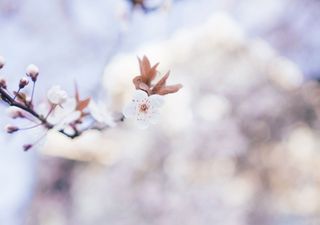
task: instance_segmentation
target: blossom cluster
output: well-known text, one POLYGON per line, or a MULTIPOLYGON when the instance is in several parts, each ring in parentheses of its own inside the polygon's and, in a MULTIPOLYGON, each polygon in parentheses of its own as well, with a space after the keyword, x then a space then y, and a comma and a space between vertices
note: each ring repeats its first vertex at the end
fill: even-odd
MULTIPOLYGON (((75 86, 75 94, 69 95, 60 85, 54 85, 47 91, 46 98, 36 104, 34 100, 36 83, 38 82, 40 72, 38 67, 32 64, 26 68, 26 75, 20 79, 16 90, 10 92, 5 78, 0 77, 0 100, 8 105, 7 112, 9 117, 16 120, 22 119, 27 121, 32 124, 28 127, 22 127, 15 124, 9 124, 5 126, 5 131, 11 134, 19 131, 32 129, 42 127, 44 134, 40 138, 41 140, 49 130, 54 130, 70 138, 74 138, 78 137, 86 131, 92 129, 101 131, 106 129, 115 127, 119 122, 123 122, 125 118, 134 118, 140 128, 147 128, 149 125, 157 122, 159 118, 159 110, 164 101, 163 97, 164 95, 177 92, 182 86, 180 84, 176 85, 166 85, 166 81, 169 76, 169 72, 164 75, 157 83, 153 83, 158 73, 157 69, 158 63, 152 67, 148 59, 145 55, 141 60, 138 57, 140 69, 140 75, 133 78, 133 83, 136 89, 130 102, 124 108, 122 113, 111 113, 104 104, 102 100, 98 103, 89 97, 82 99, 76 84, 75 86), (121 115, 116 117, 115 115, 121 115)), ((26 151, 34 147, 40 141, 37 140, 32 143, 25 144, 22 148, 26 151)), ((4 58, 0 56, 0 70, 4 67, 5 63, 4 58)))

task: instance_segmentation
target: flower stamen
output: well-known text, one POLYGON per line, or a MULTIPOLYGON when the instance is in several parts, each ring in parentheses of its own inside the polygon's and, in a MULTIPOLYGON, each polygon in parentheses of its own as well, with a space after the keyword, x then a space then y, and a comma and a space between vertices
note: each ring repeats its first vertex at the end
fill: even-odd
POLYGON ((144 103, 140 105, 139 110, 140 113, 147 113, 149 108, 149 107, 150 106, 145 103, 144 103))

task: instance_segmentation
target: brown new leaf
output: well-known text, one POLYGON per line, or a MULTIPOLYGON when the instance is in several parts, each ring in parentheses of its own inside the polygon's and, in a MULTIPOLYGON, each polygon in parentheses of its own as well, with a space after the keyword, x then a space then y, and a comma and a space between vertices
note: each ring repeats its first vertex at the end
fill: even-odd
POLYGON ((90 98, 86 98, 86 99, 78 101, 77 100, 77 105, 76 110, 81 111, 81 112, 86 108, 87 108, 89 104, 91 99, 90 98))
POLYGON ((134 84, 136 89, 140 89, 140 84, 144 83, 143 82, 141 76, 140 75, 135 77, 134 77, 132 81, 133 81, 134 84))
POLYGON ((91 98, 89 97, 85 99, 81 100, 80 97, 77 84, 75 82, 75 92, 76 106, 76 110, 81 112, 83 115, 83 110, 88 107, 88 106, 90 102, 91 98))
POLYGON ((165 86, 158 90, 155 94, 164 95, 178 92, 183 86, 180 84, 175 84, 177 85, 173 85, 165 86))
POLYGON ((140 75, 141 81, 148 85, 150 85, 152 80, 154 79, 157 73, 157 67, 159 64, 160 63, 155 64, 152 68, 149 60, 145 55, 142 60, 139 58, 138 57, 140 69, 140 75))
POLYGON ((167 80, 170 74, 170 71, 168 71, 155 85, 152 89, 152 93, 156 93, 160 90, 165 87, 166 83, 167 80))
POLYGON ((152 82, 155 78, 157 74, 157 68, 159 64, 160 63, 156 63, 152 68, 149 60, 145 55, 142 59, 138 58, 140 70, 140 74, 141 75, 134 77, 133 82, 135 86, 136 89, 138 89, 142 90, 146 92, 150 95, 155 94, 164 95, 177 92, 178 91, 182 88, 182 85, 178 84, 176 85, 166 86, 166 82, 169 76, 170 72, 169 70, 155 85, 152 85, 152 82))

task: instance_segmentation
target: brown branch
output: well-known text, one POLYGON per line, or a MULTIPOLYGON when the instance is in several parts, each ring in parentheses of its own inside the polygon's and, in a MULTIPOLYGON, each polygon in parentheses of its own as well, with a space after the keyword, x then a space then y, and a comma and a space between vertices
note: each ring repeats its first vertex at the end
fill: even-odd
MULTIPOLYGON (((21 109, 30 114, 41 122, 42 125, 49 130, 53 128, 55 126, 47 121, 47 118, 42 116, 35 111, 31 108, 17 101, 12 97, 8 94, 6 90, 2 88, 0 88, 0 98, 10 106, 14 106, 21 109)), ((98 126, 97 124, 91 125, 88 127, 81 130, 78 130, 75 125, 73 127, 75 133, 73 134, 69 134, 64 131, 64 129, 59 130, 60 133, 72 139, 78 137, 83 133, 88 130, 92 129, 102 131, 110 127, 108 126, 98 126)), ((115 122, 122 122, 124 121, 124 117, 122 114, 121 117, 117 120, 115 122)))
POLYGON ((47 122, 45 118, 44 118, 32 109, 25 105, 17 101, 12 97, 2 88, 0 88, 0 96, 2 100, 11 106, 14 106, 23 110, 27 112, 36 118, 43 124, 48 128, 52 128, 54 126, 47 122))
MULTIPOLYGON (((47 121, 48 120, 36 112, 32 109, 25 105, 17 101, 7 93, 7 91, 2 88, 0 88, 0 98, 9 105, 12 106, 14 106, 21 109, 30 114, 41 122, 41 124, 50 130, 51 129, 55 126, 51 124, 47 121)), ((64 132, 64 130, 59 130, 59 132, 71 138, 75 138, 72 136, 71 136, 64 132)))

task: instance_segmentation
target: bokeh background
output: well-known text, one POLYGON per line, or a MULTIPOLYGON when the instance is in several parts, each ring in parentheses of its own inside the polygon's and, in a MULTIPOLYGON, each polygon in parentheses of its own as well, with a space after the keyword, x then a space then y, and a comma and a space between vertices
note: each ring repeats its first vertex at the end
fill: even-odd
MULTIPOLYGON (((21 145, 40 134, 30 132, 12 136, 0 131, 0 225, 7 225, 177 225, 320 225, 320 145, 319 138, 320 88, 317 80, 320 76, 320 1, 313 0, 146 0, 143 7, 128 0, 46 0, 0 0, 0 54, 6 58, 6 66, 0 72, 13 87, 23 74, 27 65, 33 63, 40 67, 41 74, 36 96, 39 103, 50 86, 58 84, 72 93, 75 79, 83 96, 91 96, 97 100, 104 99, 111 110, 120 111, 134 90, 131 80, 138 72, 137 56, 147 55, 153 63, 160 62, 160 74, 171 69, 170 83, 183 83, 184 87, 178 94, 166 96, 166 103, 161 113, 161 123, 146 130, 139 130, 132 121, 127 121, 116 128, 102 133, 92 131, 73 141, 55 133, 50 133, 44 142, 35 149, 26 153, 21 150, 21 145)), ((0 126, 8 124, 5 105, 0 106, 0 126)))

